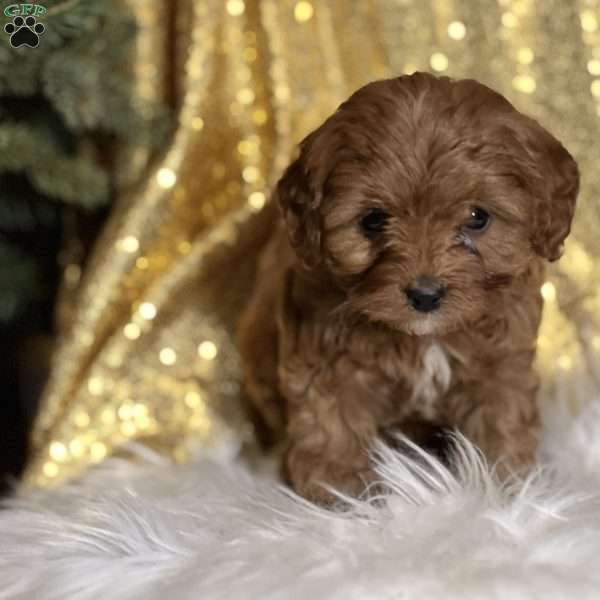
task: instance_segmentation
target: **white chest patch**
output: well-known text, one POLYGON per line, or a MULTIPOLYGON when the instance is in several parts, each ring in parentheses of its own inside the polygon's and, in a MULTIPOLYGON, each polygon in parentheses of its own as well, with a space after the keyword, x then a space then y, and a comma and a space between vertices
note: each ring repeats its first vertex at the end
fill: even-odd
POLYGON ((423 413, 426 418, 433 418, 436 412, 435 407, 436 400, 448 390, 451 380, 451 369, 447 354, 443 347, 438 343, 434 342, 427 348, 422 357, 422 369, 414 385, 412 398, 414 402, 418 403, 418 410, 423 413))

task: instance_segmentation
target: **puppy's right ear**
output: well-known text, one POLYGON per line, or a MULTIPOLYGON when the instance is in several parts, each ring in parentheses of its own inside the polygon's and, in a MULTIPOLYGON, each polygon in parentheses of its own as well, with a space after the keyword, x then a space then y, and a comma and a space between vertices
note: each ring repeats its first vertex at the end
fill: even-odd
POLYGON ((321 203, 321 191, 313 187, 311 176, 300 157, 289 166, 278 183, 276 189, 276 198, 284 217, 290 242, 297 255, 308 268, 313 268, 321 261, 321 228, 319 208, 321 203))

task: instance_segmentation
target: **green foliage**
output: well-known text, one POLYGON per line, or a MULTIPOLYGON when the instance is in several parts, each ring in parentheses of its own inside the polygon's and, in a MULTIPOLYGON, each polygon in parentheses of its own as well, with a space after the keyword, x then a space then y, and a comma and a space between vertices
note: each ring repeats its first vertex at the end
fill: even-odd
POLYGON ((8 123, 0 128, 0 173, 7 171, 17 172, 24 171, 29 177, 31 185, 39 192, 53 199, 72 204, 81 204, 88 208, 106 202, 109 196, 109 176, 88 157, 78 154, 71 155, 61 152, 61 148, 50 132, 31 126, 15 123, 8 123))
POLYGON ((37 286, 35 260, 12 245, 0 240, 0 280, 4 286, 0 295, 0 322, 9 322, 16 317, 23 308, 23 302, 33 298, 37 290, 37 286))
MULTIPOLYGON (((170 119, 166 109, 136 97, 132 88, 131 57, 132 43, 135 39, 135 22, 122 0, 41 0, 48 12, 38 19, 46 26, 37 48, 11 48, 8 35, 0 31, 0 205, 14 205, 20 197, 38 197, 42 204, 50 201, 82 211, 91 211, 110 202, 113 194, 111 163, 115 148, 130 145, 156 147, 163 142, 170 129, 170 119)), ((19 304, 26 305, 32 294, 36 260, 33 250, 19 245, 13 222, 0 209, 0 290, 12 290, 10 297, 19 299, 14 310, 0 309, 0 323, 17 314, 19 304)), ((36 222, 40 235, 60 235, 60 226, 49 232, 42 223, 36 222)), ((3 16, 2 26, 11 19, 3 16)))
MULTIPOLYGON (((106 25, 121 18, 131 27, 133 22, 125 9, 124 4, 114 0, 47 0, 41 3, 49 10, 40 19, 46 28, 38 48, 32 49, 25 47, 15 49, 10 46, 8 36, 2 35, 0 45, 0 95, 16 94, 20 95, 33 94, 37 91, 43 69, 55 50, 67 48, 74 40, 87 38, 91 41, 109 31, 106 25)), ((11 20, 3 15, 5 21, 11 20)))

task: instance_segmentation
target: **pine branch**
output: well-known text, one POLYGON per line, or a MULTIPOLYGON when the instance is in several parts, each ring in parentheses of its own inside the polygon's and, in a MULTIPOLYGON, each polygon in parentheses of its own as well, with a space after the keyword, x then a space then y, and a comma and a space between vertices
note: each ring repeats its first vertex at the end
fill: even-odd
MULTIPOLYGON (((68 47, 74 40, 83 39, 91 43, 96 39, 103 39, 107 47, 113 46, 106 41, 111 38, 111 29, 128 24, 130 29, 134 27, 133 21, 124 3, 114 0, 79 0, 72 2, 61 0, 48 0, 43 4, 49 9, 41 19, 45 26, 45 31, 38 48, 34 51, 26 47, 14 48, 10 45, 8 36, 4 35, 0 36, 0 95, 11 94, 30 94, 36 91, 40 73, 44 71, 46 62, 56 49, 68 47)), ((130 41, 135 36, 131 34, 130 41)))
MULTIPOLYGON (((131 95, 131 76, 127 69, 114 67, 120 61, 118 56, 111 57, 103 39, 91 44, 79 39, 68 48, 57 50, 48 61, 42 75, 43 93, 62 116, 70 130, 77 132, 98 130, 124 138, 131 144, 155 145, 163 142, 171 124, 167 111, 131 95)), ((128 27, 123 27, 121 32, 111 32, 126 45, 131 34, 128 27)))
POLYGON ((83 156, 70 156, 65 154, 59 143, 45 132, 44 134, 29 125, 12 123, 6 123, 0 127, 0 172, 24 172, 34 188, 42 194, 66 203, 79 204, 86 208, 90 209, 107 202, 109 197, 109 176, 91 160, 83 156))
POLYGON ((135 97, 132 92, 131 64, 127 60, 135 33, 135 24, 124 3, 113 0, 99 2, 92 0, 64 0, 47 3, 48 11, 43 18, 46 29, 39 48, 34 51, 30 49, 15 49, 9 46, 7 36, 0 36, 0 96, 13 95, 20 96, 43 95, 52 103, 54 110, 61 114, 68 128, 75 133, 97 130, 126 139, 129 144, 157 146, 164 141, 172 125, 168 112, 162 107, 135 97), (12 68, 16 61, 19 65, 18 70, 12 68))
POLYGON ((81 0, 62 0, 50 8, 46 13, 45 17, 54 17, 58 15, 63 14, 76 8, 81 2, 81 0))
POLYGON ((0 239, 0 288, 2 292, 0 296, 0 324, 5 324, 13 320, 26 306, 33 298, 36 292, 37 282, 36 269, 34 260, 4 240, 0 239))
POLYGON ((35 193, 27 183, 14 177, 3 175, 0 179, 2 186, 0 194, 0 236, 3 232, 8 236, 29 235, 41 230, 50 230, 55 229, 59 226, 58 207, 48 202, 40 202, 39 195, 35 193))
POLYGON ((110 158, 112 147, 145 146, 154 147, 164 141, 172 124, 165 108, 136 96, 132 83, 131 45, 135 38, 135 23, 127 4, 121 0, 44 0, 48 12, 39 19, 46 27, 38 48, 12 48, 6 35, 0 38, 0 324, 16 317, 22 308, 51 303, 52 288, 40 284, 53 276, 42 255, 27 255, 31 239, 36 240, 48 233, 54 241, 61 231, 56 225, 67 204, 80 209, 92 209, 111 200, 111 167, 100 161, 99 156, 110 158), (10 246, 8 241, 23 240, 22 251, 10 246))

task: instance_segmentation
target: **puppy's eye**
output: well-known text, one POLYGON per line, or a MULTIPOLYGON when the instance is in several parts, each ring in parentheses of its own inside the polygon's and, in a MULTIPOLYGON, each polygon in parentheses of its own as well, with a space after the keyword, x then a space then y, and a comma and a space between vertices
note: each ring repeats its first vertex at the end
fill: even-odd
POLYGON ((380 209, 372 209, 363 216, 360 221, 360 226, 365 233, 366 234, 371 236, 383 231, 388 221, 389 215, 380 209))
POLYGON ((490 221, 490 215, 485 210, 478 207, 473 207, 470 212, 470 217, 465 226, 467 229, 475 231, 482 231, 486 229, 490 221))

